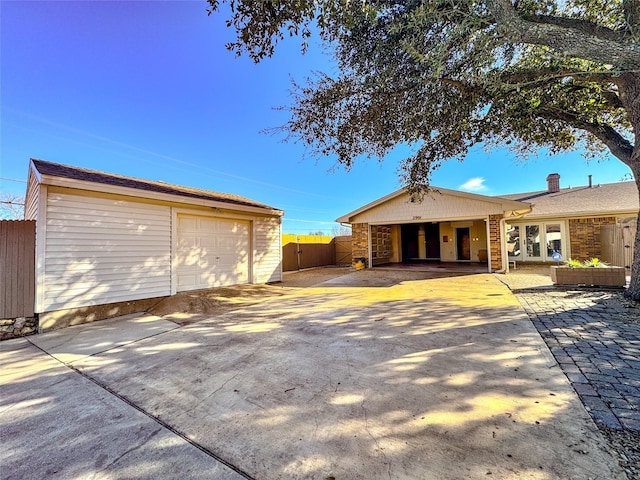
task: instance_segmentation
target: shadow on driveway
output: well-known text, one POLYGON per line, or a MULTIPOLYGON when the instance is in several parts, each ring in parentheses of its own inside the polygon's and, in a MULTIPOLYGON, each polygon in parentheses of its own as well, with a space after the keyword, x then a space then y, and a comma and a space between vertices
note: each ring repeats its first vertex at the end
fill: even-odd
MULTIPOLYGON (((603 439, 520 305, 504 285, 488 274, 439 278, 377 277, 384 286, 370 287, 379 273, 374 270, 362 275, 352 274, 274 299, 236 310, 78 360, 72 366, 87 379, 105 387, 204 451, 253 479, 301 478, 336 479, 495 478, 507 479, 624 478, 624 474, 603 445, 603 439)), ((29 400, 31 414, 37 415, 46 404, 46 391, 29 400)), ((31 446, 45 456, 55 453, 54 446, 40 443, 36 435, 31 446)), ((30 458, 30 451, 18 451, 10 468, 25 468, 16 459, 30 458)), ((59 471, 79 466, 79 459, 68 456, 59 471)), ((100 444, 85 445, 86 455, 100 455, 100 444)), ((19 404, 19 387, 11 400, 19 404)), ((10 425, 18 419, 5 420, 10 425)))

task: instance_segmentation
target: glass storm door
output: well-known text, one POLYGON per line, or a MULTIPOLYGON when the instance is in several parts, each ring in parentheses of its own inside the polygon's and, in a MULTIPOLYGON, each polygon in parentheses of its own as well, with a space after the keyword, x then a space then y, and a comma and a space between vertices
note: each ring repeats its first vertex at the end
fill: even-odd
POLYGON ((507 249, 509 258, 513 260, 518 260, 522 259, 521 240, 520 225, 507 225, 507 249))
POLYGON ((560 224, 546 224, 545 227, 546 251, 546 260, 548 261, 552 260, 552 255, 556 252, 562 254, 561 226, 560 224))
POLYGON ((540 225, 525 225, 525 255, 527 259, 534 260, 542 260, 541 251, 541 230, 540 225))

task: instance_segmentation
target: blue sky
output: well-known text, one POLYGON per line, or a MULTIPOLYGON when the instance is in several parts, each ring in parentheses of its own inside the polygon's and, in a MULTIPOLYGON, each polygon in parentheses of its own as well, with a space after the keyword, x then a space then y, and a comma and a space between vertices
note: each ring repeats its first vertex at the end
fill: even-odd
MULTIPOLYGON (((348 173, 329 158, 305 158, 303 147, 260 132, 285 123, 287 113, 273 109, 290 103, 291 78, 301 82, 315 71, 334 72, 331 60, 315 38, 307 55, 302 55, 296 38, 281 43, 274 57, 256 65, 246 57, 237 58, 223 47, 234 35, 224 24, 224 15, 206 16, 206 1, 74 2, 68 1, 0 1, 1 58, 0 191, 24 194, 29 157, 143 178, 242 195, 284 210, 283 232, 300 234, 321 230, 331 234, 334 219, 400 187, 396 169, 404 149, 397 149, 382 163, 362 160, 348 173)), ((505 149, 488 153, 477 147, 465 162, 449 161, 433 176, 432 185, 492 195, 545 189, 547 173, 559 172, 562 187, 584 185, 591 173, 595 183, 618 182, 631 171, 616 159, 587 163, 579 153, 552 157, 544 155, 523 164, 505 149)))

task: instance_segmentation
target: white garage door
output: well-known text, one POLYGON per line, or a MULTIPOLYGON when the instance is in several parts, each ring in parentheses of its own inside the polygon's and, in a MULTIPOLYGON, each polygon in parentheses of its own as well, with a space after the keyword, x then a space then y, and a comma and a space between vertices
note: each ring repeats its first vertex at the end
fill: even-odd
POLYGON ((178 215, 177 241, 177 291, 183 291, 249 283, 249 223, 241 221, 189 215, 178 215))

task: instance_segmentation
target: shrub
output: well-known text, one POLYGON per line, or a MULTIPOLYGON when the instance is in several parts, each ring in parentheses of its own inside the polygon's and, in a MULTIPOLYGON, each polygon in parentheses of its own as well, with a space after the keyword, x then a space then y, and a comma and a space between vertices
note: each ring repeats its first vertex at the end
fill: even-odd
POLYGON ((608 266, 607 264, 598 258, 593 258, 582 262, 578 260, 570 259, 564 262, 566 266, 577 268, 593 268, 604 267, 608 266))
POLYGON ((578 260, 568 259, 568 260, 564 262, 566 266, 573 267, 582 267, 583 265, 583 263, 578 260))
POLYGON ((605 267, 608 265, 607 264, 598 258, 593 258, 585 261, 583 265, 586 267, 605 267))

